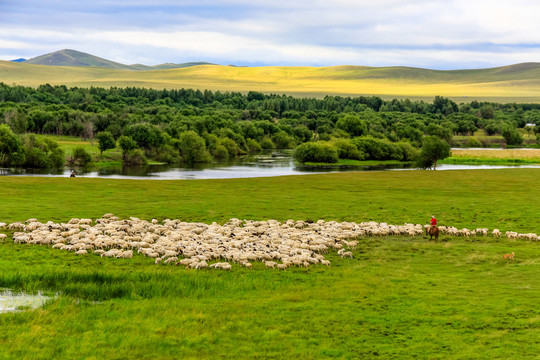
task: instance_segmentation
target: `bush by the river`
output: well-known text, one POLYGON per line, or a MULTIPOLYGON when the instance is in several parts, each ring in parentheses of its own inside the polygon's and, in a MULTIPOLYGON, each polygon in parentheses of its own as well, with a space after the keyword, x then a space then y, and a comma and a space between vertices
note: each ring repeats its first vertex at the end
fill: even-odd
POLYGON ((21 136, 14 133, 9 126, 3 123, 0 127, 0 165, 5 166, 23 166, 29 168, 58 168, 63 166, 65 161, 64 155, 64 151, 59 147, 58 143, 50 139, 37 139, 34 134, 28 134, 21 136))
POLYGON ((302 163, 310 162, 323 163, 337 163, 339 159, 337 150, 333 146, 328 143, 320 142, 311 142, 299 145, 294 152, 294 158, 298 161, 302 163))

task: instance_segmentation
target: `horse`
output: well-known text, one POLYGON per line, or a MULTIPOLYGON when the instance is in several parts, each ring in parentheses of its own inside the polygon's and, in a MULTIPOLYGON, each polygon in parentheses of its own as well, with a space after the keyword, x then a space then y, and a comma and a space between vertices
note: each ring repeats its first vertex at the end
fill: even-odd
POLYGON ((434 237, 436 242, 437 240, 438 242, 439 232, 439 228, 435 226, 425 227, 426 235, 430 235, 430 242, 433 238, 434 237))

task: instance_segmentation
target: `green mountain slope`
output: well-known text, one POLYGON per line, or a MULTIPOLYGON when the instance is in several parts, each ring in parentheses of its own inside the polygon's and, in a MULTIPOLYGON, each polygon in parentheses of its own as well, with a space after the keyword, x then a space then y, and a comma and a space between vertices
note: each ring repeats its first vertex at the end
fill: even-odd
POLYGON ((87 66, 108 68, 130 70, 130 66, 104 59, 96 56, 70 49, 64 49, 32 58, 26 61, 27 64, 44 65, 57 66, 73 66, 77 67, 82 66, 87 66))

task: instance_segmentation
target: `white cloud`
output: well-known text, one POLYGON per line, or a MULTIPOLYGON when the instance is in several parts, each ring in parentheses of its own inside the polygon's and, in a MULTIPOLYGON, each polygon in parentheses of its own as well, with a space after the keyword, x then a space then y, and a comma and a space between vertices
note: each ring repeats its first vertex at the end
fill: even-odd
POLYGON ((0 3, 0 59, 19 51, 23 57, 34 56, 64 48, 72 48, 123 63, 157 63, 199 60, 223 63, 277 65, 330 65, 345 64, 368 65, 404 65, 437 68, 457 68, 484 67, 529 61, 540 61, 539 47, 540 22, 536 18, 540 11, 540 2, 529 0, 502 1, 474 0, 431 1, 423 0, 299 0, 295 1, 271 0, 177 0, 136 1, 98 0, 91 3, 60 0, 5 0, 0 3))

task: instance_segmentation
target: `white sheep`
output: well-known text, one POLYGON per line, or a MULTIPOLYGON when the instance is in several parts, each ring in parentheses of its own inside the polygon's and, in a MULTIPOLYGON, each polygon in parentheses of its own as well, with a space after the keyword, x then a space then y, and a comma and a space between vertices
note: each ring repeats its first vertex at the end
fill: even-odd
POLYGON ((6 240, 7 236, 6 234, 0 234, 0 242, 4 242, 6 240))
POLYGON ((160 259, 165 259, 164 261, 163 262, 164 264, 175 263, 178 261, 178 257, 175 256, 173 257, 166 258, 164 257, 160 259))

